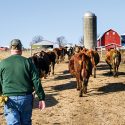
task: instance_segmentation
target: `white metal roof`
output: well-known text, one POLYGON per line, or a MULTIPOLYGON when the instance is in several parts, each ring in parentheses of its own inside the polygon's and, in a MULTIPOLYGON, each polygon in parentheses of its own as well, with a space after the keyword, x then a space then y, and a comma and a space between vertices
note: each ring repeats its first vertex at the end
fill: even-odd
POLYGON ((50 41, 46 40, 43 40, 43 41, 33 44, 34 45, 54 45, 54 43, 50 41))

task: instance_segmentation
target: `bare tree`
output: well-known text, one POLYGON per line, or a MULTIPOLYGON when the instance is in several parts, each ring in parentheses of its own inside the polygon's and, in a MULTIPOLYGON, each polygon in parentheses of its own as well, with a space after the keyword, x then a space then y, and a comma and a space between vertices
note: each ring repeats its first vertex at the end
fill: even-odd
POLYGON ((81 37, 79 41, 80 44, 83 45, 84 45, 84 37, 81 37))
POLYGON ((62 47, 65 46, 67 42, 66 41, 65 37, 63 36, 59 36, 61 37, 57 37, 57 44, 60 46, 58 47, 62 47))
POLYGON ((31 45, 35 43, 41 42, 43 39, 44 38, 40 35, 36 35, 38 36, 34 36, 32 40, 32 42, 30 42, 31 45))

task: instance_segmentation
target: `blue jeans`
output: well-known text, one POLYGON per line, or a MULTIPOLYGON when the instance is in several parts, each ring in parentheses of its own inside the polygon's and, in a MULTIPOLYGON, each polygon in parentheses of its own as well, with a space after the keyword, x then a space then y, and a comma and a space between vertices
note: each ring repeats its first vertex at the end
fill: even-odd
POLYGON ((30 125, 32 124, 31 120, 32 114, 33 98, 33 96, 31 95, 26 95, 22 96, 9 96, 9 98, 5 105, 4 106, 4 112, 5 118, 7 122, 7 125, 30 125))

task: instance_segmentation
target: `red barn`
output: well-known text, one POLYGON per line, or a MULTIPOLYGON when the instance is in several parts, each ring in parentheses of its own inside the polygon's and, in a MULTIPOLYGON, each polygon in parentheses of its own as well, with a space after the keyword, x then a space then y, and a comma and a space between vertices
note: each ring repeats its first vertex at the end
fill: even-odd
POLYGON ((107 49, 113 48, 117 48, 121 47, 121 38, 119 34, 115 31, 111 29, 107 31, 98 39, 97 44, 97 48, 104 47, 107 49))

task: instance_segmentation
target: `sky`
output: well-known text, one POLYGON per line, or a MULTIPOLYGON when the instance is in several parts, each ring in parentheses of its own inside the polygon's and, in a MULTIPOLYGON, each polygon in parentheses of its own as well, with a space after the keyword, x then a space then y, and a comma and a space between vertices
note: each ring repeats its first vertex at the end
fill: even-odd
POLYGON ((125 32, 125 0, 0 0, 0 46, 9 46, 11 40, 17 38, 21 40, 24 47, 28 48, 30 45, 31 40, 32 42, 33 37, 40 35, 46 40, 53 41, 51 42, 56 42, 57 37, 64 36, 67 42, 70 43, 78 43, 83 35, 83 25, 84 23, 83 18, 85 13, 89 11, 93 13, 97 16, 97 34, 100 35, 107 31, 107 30, 112 29, 119 33, 120 34, 124 34, 125 32))

